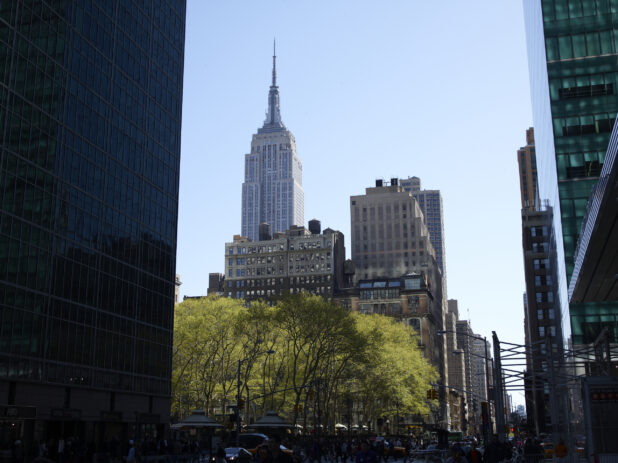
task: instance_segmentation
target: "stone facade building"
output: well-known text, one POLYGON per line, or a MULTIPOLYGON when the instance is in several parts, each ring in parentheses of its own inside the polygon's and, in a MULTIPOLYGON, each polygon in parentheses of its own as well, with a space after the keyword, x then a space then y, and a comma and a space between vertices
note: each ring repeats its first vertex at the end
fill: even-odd
POLYGON ((260 299, 271 300, 289 293, 293 294, 305 291, 331 299, 334 295, 336 288, 342 285, 345 256, 344 237, 341 232, 330 229, 321 232, 317 221, 312 221, 313 233, 303 226, 293 226, 285 233, 276 233, 272 236, 262 227, 262 240, 252 241, 245 237, 236 235, 233 242, 225 244, 225 281, 223 287, 224 296, 240 298, 250 301, 260 299))
POLYGON ((426 272, 435 261, 435 252, 429 238, 429 233, 424 221, 422 212, 416 199, 399 185, 397 179, 392 179, 390 185, 378 179, 375 187, 366 188, 366 195, 351 196, 350 200, 352 248, 352 259, 355 264, 357 280, 399 276, 411 272, 426 272))
POLYGON ((435 251, 436 260, 444 279, 446 279, 446 254, 444 225, 443 202, 440 190, 427 190, 421 189, 421 180, 417 177, 409 177, 406 179, 399 179, 399 183, 406 192, 410 192, 417 201, 423 214, 424 221, 429 233, 430 240, 435 251))

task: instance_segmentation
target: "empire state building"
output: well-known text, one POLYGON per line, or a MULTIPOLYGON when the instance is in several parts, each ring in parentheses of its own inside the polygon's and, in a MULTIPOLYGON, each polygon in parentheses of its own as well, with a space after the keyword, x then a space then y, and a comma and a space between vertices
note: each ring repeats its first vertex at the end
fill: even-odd
POLYGON ((302 225, 304 221, 304 191, 302 185, 302 163, 297 154, 294 135, 287 129, 281 120, 279 101, 279 92, 276 80, 276 53, 273 58, 272 83, 269 90, 267 115, 263 125, 252 138, 250 153, 245 155, 245 178, 242 187, 242 203, 241 234, 252 240, 258 240, 258 227, 260 223, 268 223, 272 232, 285 232, 292 225, 302 225))

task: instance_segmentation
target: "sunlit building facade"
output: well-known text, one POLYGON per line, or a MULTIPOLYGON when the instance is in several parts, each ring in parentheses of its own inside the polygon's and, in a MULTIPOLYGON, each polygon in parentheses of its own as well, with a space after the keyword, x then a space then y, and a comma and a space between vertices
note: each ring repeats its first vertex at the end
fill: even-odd
POLYGON ((245 177, 242 189, 241 235, 255 241, 258 237, 260 224, 267 223, 272 231, 284 233, 293 225, 302 225, 304 221, 304 191, 302 185, 302 163, 296 152, 295 136, 286 128, 281 119, 279 100, 279 92, 276 80, 276 56, 273 56, 272 82, 269 93, 267 114, 263 125, 253 137, 251 144, 251 152, 245 155, 245 177))

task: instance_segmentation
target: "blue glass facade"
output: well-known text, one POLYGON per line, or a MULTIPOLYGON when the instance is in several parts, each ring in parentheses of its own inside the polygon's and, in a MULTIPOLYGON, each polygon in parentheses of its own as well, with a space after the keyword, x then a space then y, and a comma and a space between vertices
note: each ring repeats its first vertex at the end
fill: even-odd
POLYGON ((48 1, 12 0, 0 4, 0 403, 37 407, 37 418, 50 417, 54 408, 75 409, 80 391, 90 388, 102 391, 100 408, 139 421, 138 412, 153 413, 169 404, 174 291, 185 18, 185 0, 122 1, 112 0, 48 1), (33 397, 26 384, 56 385, 63 388, 65 401, 33 397), (116 392, 125 392, 150 397, 144 402, 137 399, 130 414, 125 415, 116 392))

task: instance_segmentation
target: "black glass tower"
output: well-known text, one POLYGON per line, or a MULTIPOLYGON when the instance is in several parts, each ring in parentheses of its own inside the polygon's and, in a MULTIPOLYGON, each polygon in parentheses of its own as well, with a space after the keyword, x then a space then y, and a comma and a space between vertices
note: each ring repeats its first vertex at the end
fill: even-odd
POLYGON ((28 451, 34 440, 49 439, 59 441, 75 435, 80 441, 97 442, 160 435, 169 419, 169 408, 184 48, 185 0, 13 0, 0 3, 0 451, 19 438, 28 451))

